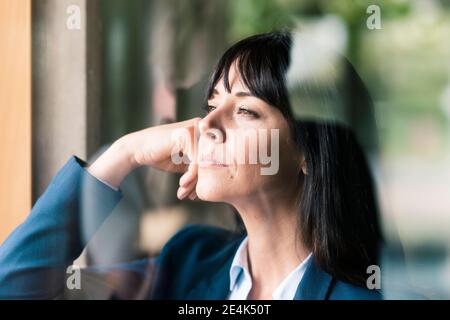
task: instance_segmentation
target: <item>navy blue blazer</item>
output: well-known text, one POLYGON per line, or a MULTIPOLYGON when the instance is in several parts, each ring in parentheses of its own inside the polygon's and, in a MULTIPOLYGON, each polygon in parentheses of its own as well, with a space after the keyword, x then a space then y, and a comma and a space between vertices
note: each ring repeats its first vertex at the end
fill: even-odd
MULTIPOLYGON (((87 164, 76 157, 72 157, 53 179, 45 192, 36 203, 26 220, 18 227, 14 231, 0 247, 0 299, 49 299, 60 298, 64 293, 67 275, 66 270, 80 254, 87 242, 120 200, 122 196, 121 192, 113 190, 92 176, 83 167, 87 164), (87 228, 80 228, 82 221, 81 213, 86 203, 85 199, 89 199, 89 209, 96 208, 98 220, 87 228)), ((240 243, 245 235, 233 233, 222 229, 207 226, 191 225, 184 228, 170 239, 156 259, 149 259, 103 268, 90 268, 94 272, 110 272, 116 270, 131 270, 144 278, 150 264, 153 270, 152 283, 145 297, 151 299, 226 299, 229 293, 229 272, 232 261, 240 243)), ((295 295, 295 299, 364 299, 382 299, 381 293, 377 291, 355 286, 336 279, 322 270, 311 258, 295 295)))

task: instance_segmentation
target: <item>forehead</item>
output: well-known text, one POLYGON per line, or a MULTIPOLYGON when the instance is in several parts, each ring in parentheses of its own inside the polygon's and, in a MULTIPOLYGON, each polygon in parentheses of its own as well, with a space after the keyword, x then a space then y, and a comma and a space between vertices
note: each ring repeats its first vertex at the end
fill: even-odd
MULTIPOLYGON (((238 92, 248 92, 249 90, 247 86, 244 83, 236 65, 236 63, 232 63, 234 64, 230 67, 228 71, 228 81, 231 89, 231 93, 238 92)), ((214 87, 210 98, 214 98, 214 95, 221 94, 229 93, 225 86, 224 75, 221 76, 217 82, 214 87)))

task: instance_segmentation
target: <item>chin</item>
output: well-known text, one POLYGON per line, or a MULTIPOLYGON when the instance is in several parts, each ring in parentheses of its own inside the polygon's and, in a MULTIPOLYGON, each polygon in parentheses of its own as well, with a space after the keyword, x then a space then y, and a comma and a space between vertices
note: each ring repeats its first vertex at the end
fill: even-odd
POLYGON ((204 179, 199 179, 196 186, 196 191, 198 198, 204 201, 219 202, 223 202, 225 197, 224 192, 222 192, 223 185, 218 180, 216 184, 214 179, 209 179, 206 181, 202 180, 204 179))

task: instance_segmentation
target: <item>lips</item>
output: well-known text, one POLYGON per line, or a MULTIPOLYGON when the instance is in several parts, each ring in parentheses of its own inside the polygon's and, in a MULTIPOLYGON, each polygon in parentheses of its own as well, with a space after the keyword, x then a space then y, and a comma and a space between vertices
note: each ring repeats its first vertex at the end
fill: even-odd
POLYGON ((213 155, 209 154, 210 155, 201 155, 199 161, 199 166, 202 167, 225 167, 229 166, 222 161, 221 161, 215 158, 213 155))

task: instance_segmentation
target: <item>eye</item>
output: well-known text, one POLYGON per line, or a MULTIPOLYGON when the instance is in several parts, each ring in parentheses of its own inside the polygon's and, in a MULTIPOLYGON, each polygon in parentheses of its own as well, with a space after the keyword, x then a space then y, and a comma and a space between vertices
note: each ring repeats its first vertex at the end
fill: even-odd
POLYGON ((216 109, 216 107, 211 105, 205 105, 203 108, 206 113, 208 114, 216 109))
POLYGON ((238 111, 238 114, 242 114, 246 116, 250 116, 256 118, 260 117, 259 116, 258 113, 257 113, 254 111, 245 107, 240 107, 238 111))

